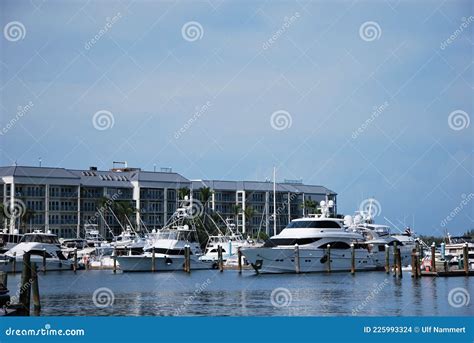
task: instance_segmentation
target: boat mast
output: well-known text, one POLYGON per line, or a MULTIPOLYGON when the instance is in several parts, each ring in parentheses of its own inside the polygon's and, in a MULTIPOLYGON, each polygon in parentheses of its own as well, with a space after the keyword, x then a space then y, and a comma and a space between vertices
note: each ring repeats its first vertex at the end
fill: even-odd
POLYGON ((274 167, 273 170, 273 220, 273 227, 274 235, 277 235, 277 226, 276 207, 276 167, 274 167))

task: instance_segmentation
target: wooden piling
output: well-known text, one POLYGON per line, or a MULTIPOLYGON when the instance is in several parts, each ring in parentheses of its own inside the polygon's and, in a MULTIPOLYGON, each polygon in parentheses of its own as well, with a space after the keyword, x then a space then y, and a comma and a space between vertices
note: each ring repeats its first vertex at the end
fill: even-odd
POLYGON ((331 271, 331 252, 330 248, 331 248, 330 244, 327 244, 327 272, 330 273, 331 271))
MULTIPOLYGON (((155 272, 155 261, 156 263, 155 258, 156 260, 155 253, 155 247, 152 247, 152 251, 151 266, 151 271, 154 272, 155 272)), ((185 250, 186 252, 186 248, 185 246, 185 250)))
POLYGON ((39 315, 41 308, 40 296, 39 289, 39 283, 38 278, 37 267, 35 263, 33 263, 31 272, 32 288, 33 308, 35 315, 39 315))
POLYGON ((411 277, 413 278, 417 278, 416 263, 416 249, 412 249, 411 258, 411 277))
POLYGON ((238 248, 237 254, 238 258, 238 266, 239 274, 243 273, 242 272, 242 254, 241 249, 239 246, 238 248))
POLYGON ((398 276, 397 275, 397 242, 395 241, 393 245, 393 269, 394 277, 398 276))
POLYGON ((42 259, 43 273, 46 274, 47 265, 46 261, 47 263, 46 256, 46 251, 44 248, 42 254, 42 259))
POLYGON ((75 274, 78 268, 77 253, 77 248, 74 248, 74 261, 73 268, 75 274))
POLYGON ((117 271, 117 251, 115 247, 114 246, 113 257, 113 273, 115 274, 117 271))
POLYGON ((434 241, 431 246, 431 270, 432 272, 436 272, 436 262, 435 251, 436 247, 434 241))
POLYGON ((220 245, 218 245, 218 263, 220 272, 223 272, 224 268, 223 270, 223 257, 222 246, 220 245))
POLYGON ((295 273, 298 274, 301 272, 300 267, 300 258, 299 245, 297 244, 295 244, 294 249, 294 257, 295 269, 295 273))
POLYGON ((397 248, 397 261, 398 277, 401 278, 403 277, 402 268, 402 260, 400 248, 397 248))
POLYGON ((30 312, 30 303, 31 285, 30 281, 31 277, 31 261, 29 252, 25 252, 23 255, 23 268, 21 280, 21 285, 20 290, 19 301, 21 308, 22 315, 29 316, 30 312))
POLYGON ((8 274, 5 272, 0 271, 0 291, 4 291, 8 289, 7 287, 8 281, 8 274))
MULTIPOLYGON (((188 244, 186 247, 187 252, 186 255, 187 262, 186 263, 187 269, 187 273, 190 273, 191 271, 191 260, 190 258, 191 254, 190 247, 188 244)), ((222 247, 221 249, 221 259, 222 257, 222 247)))
POLYGON ((351 243, 350 248, 351 246, 351 274, 354 275, 355 273, 355 247, 354 243, 351 243))
POLYGON ((463 258, 464 270, 467 276, 469 275, 469 264, 468 247, 468 243, 465 243, 464 247, 463 248, 463 258))
POLYGON ((12 273, 15 274, 16 274, 16 252, 13 252, 12 270, 12 273))
POLYGON ((388 275, 390 272, 390 249, 389 245, 385 244, 385 270, 388 275))

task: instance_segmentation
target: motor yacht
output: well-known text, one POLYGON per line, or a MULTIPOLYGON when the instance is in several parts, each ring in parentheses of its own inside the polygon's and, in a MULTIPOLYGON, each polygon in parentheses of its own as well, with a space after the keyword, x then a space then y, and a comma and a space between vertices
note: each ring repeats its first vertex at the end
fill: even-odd
POLYGON ((24 234, 19 243, 5 253, 6 259, 0 266, 1 271, 11 272, 13 269, 13 262, 15 259, 15 268, 17 271, 21 271, 23 267, 23 257, 24 253, 29 252, 31 255, 30 259, 32 263, 36 263, 39 268, 43 268, 43 259, 46 263, 45 266, 47 271, 60 270, 71 270, 73 266, 73 262, 65 257, 62 252, 60 243, 57 236, 49 232, 46 233, 36 230, 32 233, 24 234))
POLYGON ((375 270, 377 266, 365 243, 365 239, 362 234, 346 229, 343 225, 343 219, 330 218, 330 209, 333 205, 332 201, 320 201, 321 214, 292 220, 280 233, 272 237, 261 247, 242 248, 241 251, 257 273, 295 273, 299 268, 299 272, 326 272, 330 266, 331 271, 349 271, 351 267, 351 244, 354 244, 355 256, 355 270, 375 270), (299 252, 299 260, 296 259, 296 246, 299 252), (330 248, 330 256, 328 252, 328 244, 330 248))

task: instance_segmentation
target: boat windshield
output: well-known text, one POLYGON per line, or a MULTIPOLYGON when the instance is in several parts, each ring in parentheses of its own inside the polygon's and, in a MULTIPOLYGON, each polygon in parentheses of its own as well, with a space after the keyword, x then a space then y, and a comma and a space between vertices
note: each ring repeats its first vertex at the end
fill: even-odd
POLYGON ((338 222, 330 220, 306 220, 302 221, 293 221, 285 228, 291 228, 289 229, 296 228, 341 228, 340 224, 338 222))
POLYGON ((24 235, 20 242, 23 243, 33 242, 49 244, 60 244, 58 239, 57 236, 48 235, 36 234, 31 234, 29 235, 24 235))
POLYGON ((177 240, 193 242, 197 242, 195 232, 191 231, 169 230, 162 230, 157 233, 155 237, 156 240, 164 240, 162 239, 171 240, 177 240))

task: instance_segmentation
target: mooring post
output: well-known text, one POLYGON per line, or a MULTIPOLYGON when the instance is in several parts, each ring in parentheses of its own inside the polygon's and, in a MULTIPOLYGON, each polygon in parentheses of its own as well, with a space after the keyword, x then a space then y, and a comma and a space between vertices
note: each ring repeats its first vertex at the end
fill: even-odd
POLYGON ((222 246, 220 245, 218 245, 218 260, 219 268, 220 272, 223 272, 223 255, 222 246))
POLYGON ((390 249, 389 245, 385 244, 385 270, 388 275, 390 272, 390 249))
POLYGON ((77 258, 77 248, 74 248, 74 261, 73 268, 75 274, 76 272, 78 267, 77 258))
POLYGON ((26 251, 23 255, 23 267, 21 281, 20 293, 19 297, 19 301, 22 307, 22 314, 29 317, 30 311, 30 305, 31 285, 30 281, 31 277, 31 272, 30 253, 26 251))
POLYGON ((393 245, 393 267, 394 277, 398 276, 397 275, 397 242, 395 241, 393 245))
POLYGON ((0 271, 0 291, 5 291, 9 288, 7 286, 8 280, 8 274, 6 272, 0 271))
MULTIPOLYGON (((187 273, 190 273, 191 271, 191 261, 190 256, 191 254, 190 247, 188 244, 185 249, 186 249, 186 258, 187 262, 186 263, 187 269, 187 273)), ((221 256, 222 254, 222 247, 221 249, 221 256)))
POLYGON ((330 273, 331 271, 331 245, 329 244, 327 244, 327 272, 330 273))
POLYGON ((399 279, 403 277, 402 270, 402 261, 401 252, 400 248, 397 248, 397 266, 399 279))
POLYGON ((469 275, 469 264, 468 247, 468 243, 465 243, 463 248, 463 252, 464 270, 466 275, 469 275))
POLYGON ((295 269, 295 273, 298 274, 300 273, 300 256, 299 245, 297 244, 295 244, 294 249, 294 257, 295 269))
POLYGON ((417 278, 416 263, 416 248, 412 249, 411 258, 411 277, 416 278, 417 278))
MULTIPOLYGON (((154 272, 155 272, 155 247, 152 247, 152 251, 151 266, 151 271, 154 272)), ((186 250, 186 247, 185 248, 186 250)))
POLYGON ((238 259, 238 266, 239 274, 243 273, 242 272, 242 254, 241 249, 242 248, 238 247, 238 253, 237 251, 238 259))
POLYGON ((12 273, 15 274, 16 274, 16 262, 17 264, 16 257, 16 252, 13 252, 12 270, 12 273))
POLYGON ((354 243, 351 243, 350 248, 351 246, 351 274, 354 275, 355 273, 355 247, 354 243))
POLYGON ((420 254, 418 251, 416 254, 416 267, 417 277, 420 278, 421 276, 421 267, 420 254))
POLYGON ((114 247, 113 256, 113 273, 115 274, 117 270, 117 251, 116 247, 114 247))
POLYGON ((41 308, 40 298, 39 287, 38 275, 37 271, 37 267, 35 263, 33 263, 31 272, 32 288, 33 308, 35 315, 39 315, 41 308))
POLYGON ((432 272, 436 272, 436 260, 435 251, 436 247, 434 241, 431 246, 431 270, 432 272))
POLYGON ((43 273, 45 274, 46 272, 47 265, 46 260, 47 262, 46 257, 46 249, 43 249, 42 256, 43 273))

